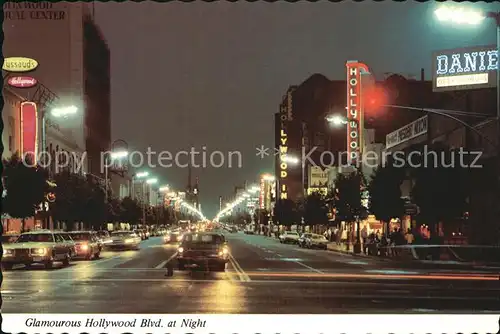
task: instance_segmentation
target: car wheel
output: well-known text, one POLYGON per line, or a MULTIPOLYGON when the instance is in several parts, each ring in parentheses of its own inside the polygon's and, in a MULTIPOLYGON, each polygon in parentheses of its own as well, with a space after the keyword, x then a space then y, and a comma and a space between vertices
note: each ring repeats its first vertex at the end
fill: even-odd
POLYGON ((88 261, 92 260, 92 256, 93 258, 92 253, 93 252, 89 252, 89 254, 85 256, 85 260, 88 261))
POLYGON ((71 257, 69 253, 67 253, 65 258, 62 262, 63 266, 67 267, 68 266, 70 265, 70 261, 71 257))
POLYGON ((13 266, 13 264, 11 263, 3 263, 2 265, 2 269, 8 270, 12 270, 13 266))
POLYGON ((173 266, 167 266, 167 270, 166 275, 168 277, 172 277, 174 273, 174 271, 173 266))
POLYGON ((51 269, 53 266, 53 261, 51 260, 44 262, 44 267, 47 269, 51 269))
POLYGON ((99 259, 100 257, 100 251, 99 251, 94 255, 94 259, 99 259))

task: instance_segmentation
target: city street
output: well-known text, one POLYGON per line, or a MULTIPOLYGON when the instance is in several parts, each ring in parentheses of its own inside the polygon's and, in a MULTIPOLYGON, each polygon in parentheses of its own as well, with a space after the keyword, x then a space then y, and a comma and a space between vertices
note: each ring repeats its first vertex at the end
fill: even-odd
POLYGON ((7 313, 257 313, 271 314, 276 313, 365 313, 471 312, 499 310, 500 284, 495 270, 485 271, 478 269, 462 272, 458 270, 419 267, 415 269, 382 260, 360 257, 327 251, 302 249, 294 245, 284 245, 273 239, 262 236, 240 234, 227 234, 232 256, 225 273, 203 273, 175 272, 173 277, 165 277, 166 263, 175 255, 176 245, 163 245, 161 238, 155 237, 143 242, 139 251, 103 252, 101 259, 92 261, 74 261, 69 268, 56 267, 50 270, 36 268, 28 269, 20 268, 5 272, 2 288, 2 312, 7 313))

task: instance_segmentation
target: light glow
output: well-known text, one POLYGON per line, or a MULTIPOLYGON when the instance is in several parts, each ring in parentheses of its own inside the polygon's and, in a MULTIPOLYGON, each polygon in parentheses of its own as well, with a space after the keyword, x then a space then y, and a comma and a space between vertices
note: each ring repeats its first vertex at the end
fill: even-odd
POLYGON ((129 151, 122 150, 124 151, 119 151, 111 152, 110 156, 111 156, 112 159, 121 159, 127 157, 129 153, 127 152, 129 151))
POLYGON ((154 184, 158 182, 158 179, 156 178, 151 178, 145 181, 147 182, 145 183, 150 184, 154 184))
POLYGON ((68 107, 53 108, 51 112, 52 116, 57 117, 65 117, 69 115, 76 114, 78 110, 79 109, 75 106, 66 106, 68 107))
POLYGON ((471 9, 461 7, 449 6, 442 6, 434 12, 439 21, 446 21, 458 24, 463 24, 476 25, 482 22, 485 18, 483 14, 479 11, 471 9))
POLYGON ((139 178, 143 178, 149 176, 149 172, 145 171, 146 172, 140 172, 136 174, 136 177, 139 178))

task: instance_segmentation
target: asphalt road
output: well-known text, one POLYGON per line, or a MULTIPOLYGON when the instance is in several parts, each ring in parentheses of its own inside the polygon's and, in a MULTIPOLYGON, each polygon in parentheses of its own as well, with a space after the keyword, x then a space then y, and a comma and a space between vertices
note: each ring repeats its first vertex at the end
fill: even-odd
POLYGON ((452 268, 437 266, 402 265, 382 260, 358 257, 328 251, 301 249, 294 245, 282 245, 274 239, 254 235, 227 234, 232 256, 225 273, 203 273, 175 272, 173 277, 165 277, 165 267, 176 251, 176 245, 162 245, 162 238, 152 238, 143 242, 140 251, 103 252, 99 261, 74 261, 70 267, 46 270, 42 268, 19 268, 5 272, 2 289, 2 313, 251 313, 255 314, 324 313, 413 313, 440 312, 447 313, 496 312, 500 311, 500 285, 498 270, 452 268))

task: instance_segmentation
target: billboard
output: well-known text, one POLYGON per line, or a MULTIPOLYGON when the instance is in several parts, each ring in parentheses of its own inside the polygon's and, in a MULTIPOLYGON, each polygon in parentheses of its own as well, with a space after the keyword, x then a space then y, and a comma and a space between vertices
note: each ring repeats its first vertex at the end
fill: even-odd
POLYGON ((497 74, 499 63, 498 51, 496 46, 478 46, 476 47, 463 48, 439 51, 433 53, 432 65, 433 81, 433 91, 438 92, 462 90, 496 87, 498 81, 497 74))
POLYGON ((36 165, 36 158, 38 155, 37 147, 38 149, 38 118, 37 107, 34 102, 22 102, 20 108, 21 130, 21 153, 23 157, 31 157, 31 162, 36 165))
POLYGON ((368 67, 364 64, 354 60, 354 61, 346 61, 347 73, 347 152, 348 161, 352 164, 357 164, 358 158, 361 154, 363 141, 362 142, 363 120, 363 109, 361 96, 362 94, 362 85, 361 76, 362 72, 368 73, 368 67))
POLYGON ((405 126, 386 135, 386 149, 388 149, 410 140, 423 134, 427 133, 428 129, 428 116, 424 116, 412 122, 405 126))

